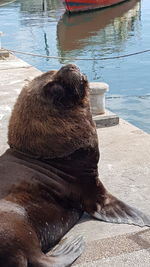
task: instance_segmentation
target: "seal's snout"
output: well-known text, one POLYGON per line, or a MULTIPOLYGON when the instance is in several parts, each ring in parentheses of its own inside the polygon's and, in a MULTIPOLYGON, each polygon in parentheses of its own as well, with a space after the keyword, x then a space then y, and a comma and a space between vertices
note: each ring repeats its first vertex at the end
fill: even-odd
POLYGON ((66 84, 71 85, 72 81, 73 81, 73 82, 81 79, 82 74, 78 66, 74 64, 70 64, 66 65, 60 68, 60 69, 57 73, 55 77, 57 78, 55 79, 64 85, 66 84))
POLYGON ((69 64, 65 66, 64 66, 59 70, 64 71, 62 70, 66 71, 76 71, 80 72, 80 70, 78 66, 74 64, 69 64))
POLYGON ((86 76, 82 74, 78 66, 74 64, 69 64, 60 68, 60 70, 55 73, 50 82, 47 83, 43 88, 44 93, 47 99, 49 99, 55 106, 59 107, 63 105, 64 107, 69 108, 74 107, 72 106, 83 104, 85 96, 86 96, 88 89, 88 82, 86 76))
POLYGON ((62 102, 65 106, 70 107, 74 106, 75 105, 81 104, 86 94, 87 86, 88 83, 86 78, 81 72, 78 66, 74 64, 69 64, 67 65, 62 67, 57 73, 55 77, 56 77, 57 82, 63 87, 64 91, 64 97, 62 100, 62 102))

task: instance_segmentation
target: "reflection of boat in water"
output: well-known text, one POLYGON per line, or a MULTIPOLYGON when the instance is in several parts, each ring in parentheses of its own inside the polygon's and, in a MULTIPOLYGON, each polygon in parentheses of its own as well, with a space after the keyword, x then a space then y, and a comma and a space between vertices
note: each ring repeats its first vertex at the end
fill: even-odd
POLYGON ((15 0, 0 0, 0 7, 11 3, 17 1, 15 0))
POLYGON ((128 0, 64 0, 64 4, 67 12, 75 12, 84 11, 107 7, 118 4, 122 2, 126 1, 128 0))
POLYGON ((134 25, 139 16, 140 4, 140 0, 132 0, 123 3, 118 6, 92 12, 76 14, 69 16, 68 14, 64 14, 60 20, 58 24, 57 29, 58 41, 61 54, 65 55, 67 52, 79 49, 90 43, 90 39, 92 40, 91 43, 93 42, 93 37, 98 35, 99 42, 107 45, 107 40, 110 39, 110 34, 112 37, 111 42, 121 43, 125 41, 129 36, 129 32, 134 31, 134 25))
POLYGON ((30 13, 32 14, 33 13, 37 13, 38 17, 40 13, 44 11, 50 11, 54 10, 56 11, 61 9, 59 8, 63 8, 63 13, 64 11, 64 7, 60 0, 33 0, 27 1, 23 0, 19 0, 21 11, 30 13))

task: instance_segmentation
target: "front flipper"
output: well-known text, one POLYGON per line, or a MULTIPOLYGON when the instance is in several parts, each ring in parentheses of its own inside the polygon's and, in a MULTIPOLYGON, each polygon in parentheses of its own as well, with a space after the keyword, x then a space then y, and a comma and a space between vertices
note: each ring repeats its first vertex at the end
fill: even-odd
POLYGON ((115 197, 108 193, 107 193, 105 198, 103 199, 103 203, 100 201, 97 202, 97 210, 93 213, 91 214, 93 217, 103 221, 108 222, 123 224, 130 224, 137 225, 141 227, 148 226, 150 226, 150 217, 147 216, 142 212, 137 209, 130 206, 121 201, 115 197))
POLYGON ((84 249, 84 242, 82 237, 77 237, 70 240, 68 240, 68 239, 60 241, 61 242, 48 253, 45 256, 44 254, 31 266, 40 267, 65 267, 69 266, 80 256, 84 249))

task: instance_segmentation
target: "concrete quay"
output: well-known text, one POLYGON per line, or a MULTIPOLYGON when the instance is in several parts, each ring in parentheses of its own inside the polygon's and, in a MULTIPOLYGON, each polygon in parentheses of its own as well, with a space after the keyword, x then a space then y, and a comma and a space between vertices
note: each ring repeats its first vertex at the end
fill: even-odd
MULTIPOLYGON (((110 192, 127 203, 138 208, 144 212, 150 215, 150 135, 149 135, 120 118, 119 124, 111 127, 106 127, 97 129, 101 154, 101 159, 99 163, 99 170, 100 178, 110 192)), ((126 267, 133 266, 146 267, 150 266, 150 229, 146 227, 142 228, 136 226, 105 223, 90 218, 85 214, 81 220, 74 228, 70 230, 67 236, 78 235, 84 236, 86 247, 84 252, 74 264, 75 267, 126 267)), ((10 54, 10 57, 0 61, 0 155, 4 152, 7 147, 7 126, 12 107, 18 94, 25 83, 29 80, 40 74, 41 72, 23 61, 10 54)))
POLYGON ((13 106, 16 99, 22 88, 28 81, 33 79, 36 76, 42 74, 42 72, 23 61, 10 54, 9 57, 5 58, 2 60, 0 60, 0 154, 4 152, 7 146, 7 130, 8 122, 11 112, 13 106))
MULTIPOLYGON (((110 192, 128 204, 133 206, 150 215, 150 136, 139 129, 128 123, 126 121, 120 120, 120 124, 109 128, 102 128, 97 130, 98 134, 101 154, 101 159, 99 163, 99 175, 104 184, 110 192)), ((95 220, 86 220, 86 215, 77 226, 75 226, 67 235, 82 235, 85 237, 86 245, 85 253, 78 259, 74 265, 76 267, 82 266, 91 267, 129 267, 131 266, 146 267, 150 266, 150 229, 145 227, 141 228, 137 226, 118 224, 113 224, 102 222, 95 220)))

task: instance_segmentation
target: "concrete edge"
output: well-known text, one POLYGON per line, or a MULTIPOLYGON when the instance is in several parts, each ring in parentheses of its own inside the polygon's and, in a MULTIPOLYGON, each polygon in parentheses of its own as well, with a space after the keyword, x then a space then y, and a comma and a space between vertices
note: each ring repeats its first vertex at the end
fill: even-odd
POLYGON ((6 57, 9 57, 10 53, 6 50, 4 49, 0 49, 0 59, 2 59, 6 57))
POLYGON ((97 129, 98 128, 111 127, 119 124, 119 116, 107 110, 105 114, 101 115, 99 115, 93 116, 93 119, 96 124, 97 129))

